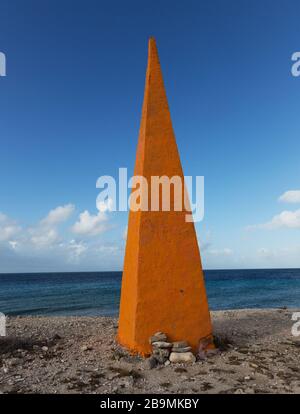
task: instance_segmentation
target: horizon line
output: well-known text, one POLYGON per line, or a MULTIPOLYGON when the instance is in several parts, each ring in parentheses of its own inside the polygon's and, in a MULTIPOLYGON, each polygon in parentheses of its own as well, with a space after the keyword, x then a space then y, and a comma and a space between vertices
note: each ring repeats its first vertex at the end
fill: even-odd
MULTIPOLYGON (((98 270, 100 271, 94 270, 82 270, 80 271, 45 271, 37 272, 39 271, 27 272, 0 272, 0 276, 3 275, 21 275, 42 274, 55 274, 62 273, 66 274, 83 273, 123 273, 123 270, 98 270)), ((266 267, 264 268, 215 268, 203 269, 203 272, 210 271, 247 271, 252 270, 250 271, 261 270, 300 270, 300 267, 266 267)))

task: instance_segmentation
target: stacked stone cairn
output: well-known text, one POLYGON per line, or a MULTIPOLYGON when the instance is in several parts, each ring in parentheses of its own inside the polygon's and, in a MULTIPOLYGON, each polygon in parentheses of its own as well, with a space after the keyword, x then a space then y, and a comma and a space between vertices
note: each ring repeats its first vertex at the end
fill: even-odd
POLYGON ((149 367, 152 368, 159 364, 169 365, 171 363, 192 363, 196 361, 196 357, 194 355, 191 351, 191 348, 187 342, 185 341, 169 342, 166 333, 158 332, 149 338, 149 342, 152 346, 152 354, 148 360, 149 367))

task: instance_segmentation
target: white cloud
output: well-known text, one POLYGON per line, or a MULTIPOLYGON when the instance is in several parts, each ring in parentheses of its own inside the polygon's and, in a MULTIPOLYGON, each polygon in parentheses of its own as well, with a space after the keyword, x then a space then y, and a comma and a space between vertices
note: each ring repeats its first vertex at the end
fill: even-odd
POLYGON ((73 233, 83 235, 90 236, 94 236, 102 233, 107 230, 107 226, 105 223, 108 218, 106 213, 112 210, 113 201, 110 198, 105 201, 97 202, 97 209, 99 210, 98 214, 94 215, 87 210, 86 210, 79 215, 79 220, 73 225, 71 229, 73 233))
POLYGON ((87 209, 79 215, 79 220, 72 226, 72 230, 74 234, 89 235, 94 236, 99 234, 105 231, 108 227, 104 224, 107 219, 106 213, 100 212, 96 215, 91 215, 87 209))
POLYGON ((16 241, 10 241, 8 242, 10 247, 14 250, 17 249, 18 245, 18 242, 16 241))
POLYGON ((287 211, 289 210, 284 211, 277 215, 276 215, 268 222, 260 224, 248 226, 246 229, 248 230, 257 229, 264 229, 271 230, 280 228, 284 227, 289 228, 300 228, 300 209, 293 211, 287 211))
MULTIPOLYGON (((293 228, 295 229, 300 228, 300 209, 292 211, 285 210, 278 214, 274 216, 270 221, 263 223, 252 225, 247 226, 245 230, 264 229, 271 230, 281 228, 293 228)), ((281 202, 292 203, 300 203, 300 190, 289 190, 282 194, 277 200, 281 202)))
POLYGON ((293 211, 284 211, 279 214, 274 216, 270 222, 265 224, 265 227, 271 229, 282 227, 295 228, 300 228, 300 209, 293 211))
POLYGON ((282 202, 291 203, 300 203, 300 190, 289 190, 291 191, 287 191, 280 196, 278 200, 278 201, 282 202))
POLYGON ((0 242, 7 242, 10 248, 14 250, 27 251, 35 249, 42 249, 46 247, 52 246, 60 240, 60 237, 57 228, 59 224, 67 220, 73 212, 75 207, 71 203, 63 206, 59 206, 49 211, 46 217, 34 226, 25 228, 22 229, 16 222, 3 213, 0 213, 0 242))
POLYGON ((234 253, 233 252, 230 248, 225 248, 221 249, 213 249, 207 250, 207 253, 211 255, 218 256, 230 256, 234 253))
POLYGON ((10 239, 20 232, 21 231, 21 227, 17 225, 17 223, 6 215, 0 212, 0 241, 6 241, 10 239))
POLYGON ((29 240, 35 247, 39 248, 43 248, 47 246, 51 246, 59 240, 59 236, 57 230, 52 228, 45 228, 41 227, 43 228, 31 229, 29 231, 30 236, 29 240))
POLYGON ((110 201, 100 206, 101 210, 96 215, 90 214, 87 210, 81 213, 77 221, 71 229, 79 235, 90 236, 96 236, 90 239, 78 240, 66 229, 61 232, 60 225, 70 217, 75 208, 72 204, 57 207, 53 209, 41 220, 30 227, 21 227, 12 219, 0 212, 0 272, 11 271, 30 271, 39 269, 43 271, 86 270, 107 269, 120 270, 122 266, 123 254, 123 244, 120 237, 119 243, 106 244, 100 234, 108 229, 108 211, 110 211, 110 201))
POLYGON ((76 242, 73 238, 68 245, 69 250, 70 250, 73 252, 75 256, 79 256, 84 253, 87 249, 87 246, 82 242, 76 242))
POLYGON ((23 234, 23 244, 29 243, 29 247, 41 250, 47 247, 54 247, 61 239, 57 228, 59 224, 69 219, 76 207, 72 204, 65 204, 67 205, 57 207, 49 211, 46 217, 44 218, 35 226, 27 229, 27 233, 23 234))
POLYGON ((120 247, 116 245, 102 245, 96 249, 97 252, 114 255, 120 252, 120 247))
POLYGON ((75 208, 75 206, 71 204, 68 204, 63 206, 59 206, 51 210, 45 218, 41 220, 41 225, 50 226, 66 221, 71 215, 73 212, 75 208))
POLYGON ((70 242, 65 245, 64 244, 60 245, 66 250, 68 257, 68 261, 76 263, 78 263, 81 257, 84 253, 88 251, 88 246, 84 243, 82 241, 78 242, 76 240, 72 239, 70 242))
POLYGON ((76 207, 72 204, 66 204, 68 205, 59 206, 49 211, 46 217, 41 220, 37 225, 31 228, 27 229, 27 234, 24 234, 27 243, 31 243, 32 247, 39 249, 42 249, 46 247, 52 247, 60 241, 60 237, 57 228, 59 224, 64 222, 69 219, 73 212, 76 207))
POLYGON ((96 205, 96 206, 100 213, 101 212, 112 211, 113 209, 113 200, 110 198, 109 198, 105 201, 99 201, 97 198, 96 205))

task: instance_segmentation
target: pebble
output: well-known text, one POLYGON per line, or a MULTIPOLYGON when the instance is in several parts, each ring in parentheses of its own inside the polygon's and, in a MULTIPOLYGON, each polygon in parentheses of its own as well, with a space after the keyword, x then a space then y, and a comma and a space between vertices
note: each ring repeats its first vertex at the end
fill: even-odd
POLYGON ((167 349, 172 347, 172 343, 171 343, 164 341, 155 341, 157 342, 153 342, 152 345, 155 348, 166 349, 167 347, 167 349))
POLYGON ((184 348, 189 346, 187 342, 185 341, 175 341, 177 342, 173 342, 173 348, 184 348))
POLYGON ((9 365, 13 367, 18 365, 18 363, 19 365, 21 361, 17 358, 13 358, 9 360, 7 360, 7 365, 9 365))
POLYGON ((239 388, 235 390, 234 393, 235 394, 245 394, 244 390, 240 388, 239 388))
POLYGON ((41 351, 47 352, 48 351, 48 347, 47 346, 43 346, 41 349, 43 350, 41 351))
POLYGON ((155 349, 153 352, 153 356, 157 361, 158 363, 162 364, 166 363, 165 362, 169 357, 170 353, 168 349, 155 349))
POLYGON ((92 347, 87 345, 83 345, 81 348, 81 351, 86 351, 94 349, 92 347))
POLYGON ((208 357, 220 354, 220 350, 216 348, 217 349, 207 349, 205 352, 207 357, 208 357))
POLYGON ((151 345, 154 342, 167 341, 167 335, 161 332, 158 332, 156 333, 152 336, 150 337, 149 342, 151 345))
POLYGON ((187 362, 192 363, 196 361, 196 359, 193 353, 189 352, 183 353, 171 352, 169 359, 171 363, 172 362, 174 363, 187 362))
POLYGON ((147 361, 147 366, 150 370, 151 369, 155 368, 158 362, 156 358, 153 356, 152 356, 148 358, 147 361))
POLYGON ((187 347, 178 348, 180 347, 175 348, 177 347, 174 348, 173 346, 172 351, 173 352, 181 353, 190 352, 192 348, 189 346, 185 346, 187 347))

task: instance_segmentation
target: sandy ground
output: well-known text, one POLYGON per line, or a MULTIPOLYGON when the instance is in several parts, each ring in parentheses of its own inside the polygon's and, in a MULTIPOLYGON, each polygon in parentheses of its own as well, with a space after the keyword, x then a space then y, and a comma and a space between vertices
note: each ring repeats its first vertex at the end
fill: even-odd
POLYGON ((293 323, 291 310, 277 309, 275 310, 248 310, 212 312, 214 327, 214 333, 223 350, 220 354, 192 364, 173 364, 150 369, 146 360, 129 354, 115 343, 114 339, 117 328, 117 319, 105 317, 18 317, 8 319, 7 337, 0 338, 0 393, 242 393, 300 393, 300 336, 295 337, 290 333, 293 323))

